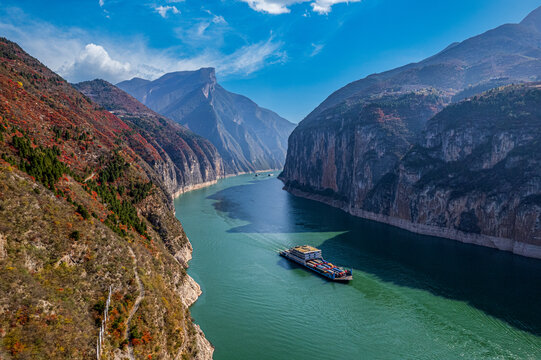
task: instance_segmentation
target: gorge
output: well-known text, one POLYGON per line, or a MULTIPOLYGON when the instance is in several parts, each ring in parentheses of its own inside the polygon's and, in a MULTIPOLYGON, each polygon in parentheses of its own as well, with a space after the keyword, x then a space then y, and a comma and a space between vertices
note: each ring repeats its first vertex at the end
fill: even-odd
POLYGON ((541 258, 540 209, 536 199, 541 185, 535 165, 538 157, 537 143, 539 83, 532 82, 539 78, 541 63, 541 9, 536 9, 519 24, 508 24, 457 44, 453 44, 438 54, 423 61, 354 82, 335 92, 303 120, 290 136, 285 168, 280 176, 288 191, 336 206, 352 214, 397 226, 416 232, 492 247, 526 256, 541 258), (492 87, 497 89, 481 94, 492 87), (505 86, 515 83, 524 85, 505 86))

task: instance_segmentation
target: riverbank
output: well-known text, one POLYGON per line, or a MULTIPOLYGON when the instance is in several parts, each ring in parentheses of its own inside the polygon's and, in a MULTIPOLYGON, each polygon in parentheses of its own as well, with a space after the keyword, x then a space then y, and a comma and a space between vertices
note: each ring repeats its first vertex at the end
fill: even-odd
MULTIPOLYGON (((189 275, 187 275, 181 287, 177 288, 177 292, 181 298, 185 306, 189 309, 198 299, 202 293, 201 286, 189 275)), ((205 336, 199 325, 194 323, 195 330, 195 334, 197 341, 197 359, 202 360, 212 359, 215 348, 205 336)), ((279 169, 272 169, 270 170, 259 170, 255 172, 248 172, 240 174, 230 174, 216 180, 196 184, 184 187, 176 191, 172 196, 173 201, 183 194, 193 191, 203 189, 213 185, 217 184, 219 180, 225 179, 241 175, 255 173, 263 173, 273 171, 279 171, 279 169)), ((173 255, 187 270, 189 267, 189 263, 193 255, 193 248, 188 237, 187 243, 181 250, 173 255)), ((174 214, 177 210, 174 208, 174 214)))
POLYGON ((342 201, 322 195, 309 193, 290 186, 285 185, 283 189, 295 196, 317 201, 339 209, 351 215, 365 219, 382 223, 419 234, 424 235, 444 238, 470 244, 492 248, 530 258, 541 259, 541 246, 520 242, 510 239, 479 234, 466 233, 456 229, 437 227, 423 224, 413 223, 407 220, 374 213, 355 208, 342 201))
POLYGON ((213 186, 184 194, 175 201, 177 213, 194 248, 194 255, 187 273, 200 285, 203 292, 189 310, 215 348, 214 360, 258 359, 263 360, 283 359, 310 360, 316 352, 321 358, 356 359, 361 352, 365 358, 395 359, 407 354, 412 358, 461 358, 465 353, 470 358, 536 358, 541 341, 541 316, 532 300, 541 297, 541 262, 492 249, 419 235, 380 223, 355 217, 325 204, 294 196, 282 190, 283 184, 274 177, 243 175, 222 180, 213 186), (331 282, 279 256, 277 250, 305 243, 322 249, 325 258, 334 263, 353 269, 354 279, 345 285, 331 282))
POLYGON ((278 172, 282 169, 269 169, 267 170, 257 170, 253 172, 241 172, 233 174, 227 174, 221 177, 219 177, 215 180, 199 183, 182 187, 173 192, 172 197, 173 200, 185 193, 188 192, 201 189, 215 184, 220 180, 236 176, 250 174, 256 174, 274 171, 278 172))

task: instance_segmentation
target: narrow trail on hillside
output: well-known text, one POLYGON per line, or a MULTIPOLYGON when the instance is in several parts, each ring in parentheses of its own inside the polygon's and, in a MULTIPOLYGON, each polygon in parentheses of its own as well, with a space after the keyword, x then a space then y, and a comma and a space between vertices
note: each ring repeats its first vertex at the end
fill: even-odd
POLYGON ((93 179, 93 178, 95 175, 94 171, 92 174, 87 177, 84 181, 85 183, 90 180, 93 179))
MULTIPOLYGON (((130 312, 126 322, 126 327, 124 335, 125 339, 129 340, 129 331, 132 319, 139 307, 139 306, 145 295, 145 290, 142 282, 139 277, 137 269, 138 262, 134 252, 131 247, 128 247, 131 256, 133 260, 133 269, 135 276, 139 289, 139 294, 130 312)), ((135 360, 132 344, 128 340, 128 355, 130 360, 135 360)))

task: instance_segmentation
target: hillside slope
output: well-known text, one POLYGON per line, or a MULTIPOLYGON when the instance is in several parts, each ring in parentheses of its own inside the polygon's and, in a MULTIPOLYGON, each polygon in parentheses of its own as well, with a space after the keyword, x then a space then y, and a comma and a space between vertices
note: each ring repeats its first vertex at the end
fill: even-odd
POLYGON ((167 191, 175 195, 214 182, 223 176, 223 165, 221 157, 215 147, 207 140, 197 135, 178 124, 156 113, 145 106, 128 94, 108 82, 101 80, 94 80, 77 84, 73 86, 92 100, 120 118, 134 130, 141 134, 153 147, 157 149, 162 159, 154 166, 155 170, 161 177, 161 181, 166 187, 167 191))
POLYGON ((248 98, 227 91, 217 83, 214 68, 203 68, 196 71, 184 71, 165 74, 158 79, 151 81, 136 78, 128 81, 120 82, 117 86, 129 93, 151 109, 170 118, 209 140, 215 145, 223 159, 225 172, 229 174, 279 168, 283 166, 287 149, 287 138, 295 126, 272 111, 260 107, 248 98))
POLYGON ((198 295, 199 289, 185 271, 192 249, 181 226, 174 216, 171 198, 155 169, 161 158, 158 150, 120 119, 92 102, 12 42, 0 38, 0 358, 5 359, 95 359, 99 325, 102 320, 105 301, 111 286, 112 296, 105 332, 102 355, 108 358, 125 358, 130 351, 138 358, 211 358, 213 349, 190 319, 188 307, 198 295), (138 308, 134 307, 135 299, 142 294, 137 278, 141 280, 144 295, 138 308), (136 315, 128 323, 128 316, 132 311, 136 315))
POLYGON ((506 24, 459 43, 452 44, 437 54, 424 60, 355 81, 336 91, 310 113, 304 121, 315 119, 322 111, 343 103, 353 103, 362 98, 387 91, 405 91, 422 88, 433 88, 446 92, 457 101, 497 86, 538 80, 541 75, 541 7, 529 14, 520 24, 506 24))

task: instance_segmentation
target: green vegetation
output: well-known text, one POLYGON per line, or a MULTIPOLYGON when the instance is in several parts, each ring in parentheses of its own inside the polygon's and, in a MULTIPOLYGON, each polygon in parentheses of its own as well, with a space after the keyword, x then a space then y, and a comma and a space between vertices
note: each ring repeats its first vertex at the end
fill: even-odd
POLYGON ((152 182, 130 184, 130 193, 131 199, 121 199, 125 188, 121 185, 115 186, 114 182, 122 176, 129 167, 129 165, 117 152, 115 155, 99 173, 100 183, 93 181, 88 181, 88 192, 95 191, 102 201, 108 205, 108 209, 112 212, 105 220, 106 225, 110 227, 115 232, 123 236, 127 235, 127 231, 130 227, 143 236, 148 237, 146 223, 138 217, 136 209, 134 205, 146 197, 149 193, 152 186, 152 182))
POLYGON ((85 220, 90 218, 90 214, 89 213, 85 207, 79 204, 77 204, 77 210, 76 210, 85 220))
POLYGON ((117 153, 115 153, 113 158, 107 165, 99 174, 100 180, 103 182, 113 182, 118 179, 129 166, 121 156, 117 153))
POLYGON ((53 189, 56 182, 64 173, 68 173, 69 171, 66 165, 57 159, 60 154, 60 150, 55 146, 51 148, 46 148, 41 146, 37 146, 29 139, 25 136, 21 137, 14 136, 12 140, 13 145, 18 151, 21 158, 19 165, 19 168, 23 171, 34 177, 35 179, 51 189, 53 189))
POLYGON ((152 187, 152 183, 150 182, 146 182, 148 183, 140 183, 130 184, 130 194, 133 198, 133 203, 138 203, 148 196, 152 187))

